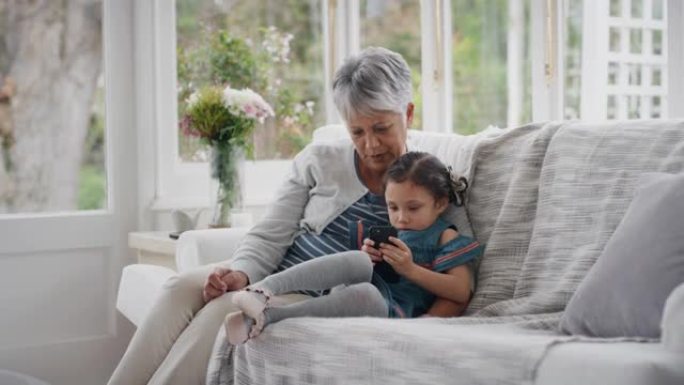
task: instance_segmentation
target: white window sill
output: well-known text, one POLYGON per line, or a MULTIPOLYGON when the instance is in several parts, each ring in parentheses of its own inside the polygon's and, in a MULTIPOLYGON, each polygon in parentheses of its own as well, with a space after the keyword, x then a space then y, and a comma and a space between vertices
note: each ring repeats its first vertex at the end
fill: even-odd
MULTIPOLYGON (((244 165, 243 203, 245 207, 259 207, 268 205, 275 197, 275 195, 283 180, 290 170, 291 160, 263 160, 259 161, 247 161, 244 165)), ((184 189, 187 194, 166 194, 158 195, 150 205, 150 210, 157 212, 178 209, 190 209, 209 208, 213 201, 214 190, 207 179, 201 183, 193 184, 188 194, 188 188, 184 189)), ((207 170, 210 165, 206 164, 207 170)))

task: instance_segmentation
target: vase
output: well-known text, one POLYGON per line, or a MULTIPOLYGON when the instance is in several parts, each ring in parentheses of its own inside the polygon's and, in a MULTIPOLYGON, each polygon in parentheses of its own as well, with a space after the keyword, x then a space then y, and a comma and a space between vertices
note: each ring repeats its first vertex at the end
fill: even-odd
POLYGON ((241 209, 242 205, 241 182, 241 170, 245 157, 244 150, 240 147, 229 144, 215 143, 211 149, 211 177, 215 180, 216 191, 213 203, 213 213, 210 227, 215 228, 226 227, 230 226, 230 216, 231 210, 237 209, 241 209))

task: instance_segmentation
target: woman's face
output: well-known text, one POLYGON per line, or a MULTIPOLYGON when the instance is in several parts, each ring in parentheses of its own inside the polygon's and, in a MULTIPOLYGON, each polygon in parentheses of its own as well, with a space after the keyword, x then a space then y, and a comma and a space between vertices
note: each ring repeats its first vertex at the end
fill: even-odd
POLYGON ((357 116, 347 121, 347 127, 359 157, 364 167, 373 171, 382 173, 387 170, 390 164, 406 151, 407 130, 413 119, 413 104, 409 103, 405 114, 390 112, 377 113, 370 116, 357 116))

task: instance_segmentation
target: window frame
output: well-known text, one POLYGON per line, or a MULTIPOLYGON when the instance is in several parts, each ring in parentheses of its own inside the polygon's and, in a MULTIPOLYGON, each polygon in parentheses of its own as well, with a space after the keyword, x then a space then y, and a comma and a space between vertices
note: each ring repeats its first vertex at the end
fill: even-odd
MULTIPOLYGON (((680 22, 668 24, 667 42, 668 56, 668 119, 684 118, 684 25, 680 22)), ((668 20, 684 20, 684 3, 678 0, 668 0, 663 4, 667 8, 668 20)))
MULTIPOLYGON (((138 110, 137 121, 143 148, 144 160, 141 171, 147 177, 142 179, 143 204, 153 211, 164 211, 180 208, 201 208, 210 206, 212 189, 207 163, 181 163, 178 153, 177 125, 175 1, 155 0, 148 2, 135 2, 136 88, 138 110)), ((421 5, 422 77, 423 111, 424 131, 451 132, 453 93, 451 59, 451 0, 422 0, 421 5)), ((563 0, 530 0, 532 73, 532 120, 537 121, 563 119, 563 71, 565 18, 563 12, 563 0)), ((348 55, 359 51, 360 0, 321 0, 322 30, 324 42, 324 70, 326 74, 324 96, 326 124, 342 122, 332 103, 331 84, 334 71, 348 55)), ((289 169, 290 160, 247 161, 244 194, 246 208, 263 206, 270 203, 273 186, 289 169)), ((684 33, 684 27, 671 22, 668 26, 668 109, 670 118, 684 116, 684 33)), ((676 0, 665 0, 670 21, 684 18, 684 4, 676 0)))
MULTIPOLYGON (((565 91, 563 79, 565 50, 563 33, 566 29, 563 0, 531 0, 532 62, 532 104, 534 121, 555 120, 562 120, 564 115, 564 95, 565 91), (545 72, 547 65, 550 71, 545 72)), ((668 55, 667 60, 668 75, 666 80, 668 89, 667 105, 668 119, 680 118, 684 117, 684 26, 669 21, 684 19, 684 4, 677 0, 662 0, 668 16, 667 34, 663 37, 667 42, 668 55)), ((608 8, 610 0, 601 0, 598 5, 595 0, 584 0, 583 7, 591 6, 594 11, 597 6, 608 8)), ((581 118, 585 120, 594 120, 590 118, 581 118)))

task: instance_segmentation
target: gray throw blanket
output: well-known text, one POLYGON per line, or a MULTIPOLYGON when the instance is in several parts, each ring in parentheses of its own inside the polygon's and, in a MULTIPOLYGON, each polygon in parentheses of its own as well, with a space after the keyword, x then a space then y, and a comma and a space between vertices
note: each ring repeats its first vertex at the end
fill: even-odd
POLYGON ((208 384, 365 384, 376 383, 527 384, 533 382, 536 369, 550 346, 571 339, 556 331, 560 315, 576 288, 598 257, 623 216, 632 198, 640 173, 654 171, 677 173, 684 169, 684 121, 637 121, 596 125, 571 122, 536 124, 468 137, 422 134, 415 138, 419 147, 434 153, 468 177, 470 184, 467 209, 474 236, 486 246, 477 277, 477 289, 465 317, 449 319, 424 319, 404 320, 359 318, 345 319, 290 319, 268 327, 261 336, 234 350, 226 342, 222 331, 218 336, 208 374, 208 384))

